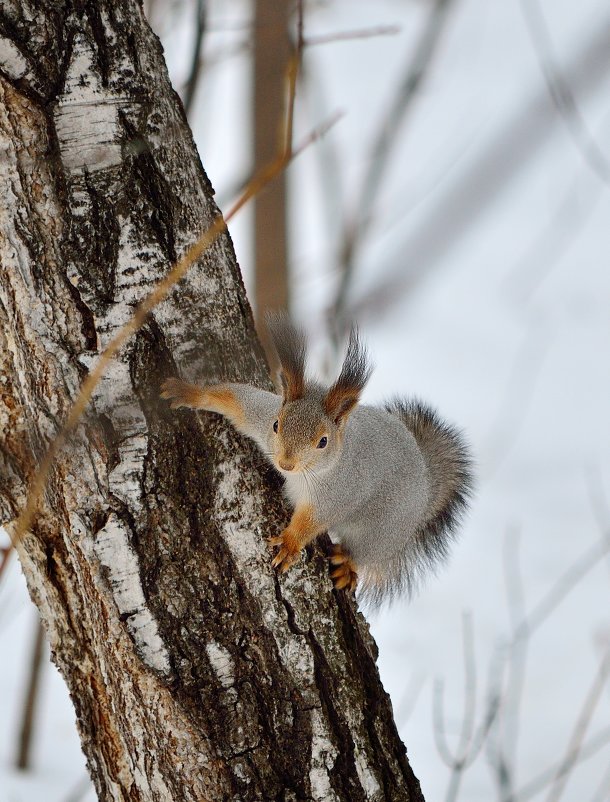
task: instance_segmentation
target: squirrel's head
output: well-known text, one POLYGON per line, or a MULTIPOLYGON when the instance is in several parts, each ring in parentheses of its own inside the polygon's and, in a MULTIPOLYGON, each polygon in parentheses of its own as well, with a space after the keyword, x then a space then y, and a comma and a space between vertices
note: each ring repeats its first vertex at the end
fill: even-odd
POLYGON ((274 464, 284 474, 313 472, 318 473, 332 466, 341 452, 344 428, 351 412, 355 409, 371 371, 366 352, 359 339, 356 327, 351 330, 345 359, 338 378, 329 389, 305 380, 305 358, 306 344, 303 332, 293 326, 285 314, 275 314, 267 316, 267 322, 281 365, 279 375, 281 383, 283 400, 269 437, 274 464))

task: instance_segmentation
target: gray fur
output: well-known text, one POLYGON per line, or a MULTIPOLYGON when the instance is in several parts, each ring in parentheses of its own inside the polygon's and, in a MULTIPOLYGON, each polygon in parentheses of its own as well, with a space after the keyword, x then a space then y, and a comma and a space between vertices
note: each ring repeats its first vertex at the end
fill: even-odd
POLYGON ((359 577, 359 598, 370 607, 374 607, 398 595, 411 594, 423 573, 447 557, 456 524, 465 507, 472 485, 471 462, 465 444, 457 431, 443 422, 428 408, 416 401, 396 401, 384 409, 362 405, 355 408, 341 431, 323 412, 325 389, 311 382, 306 388, 305 399, 284 405, 282 397, 244 385, 229 385, 246 410, 246 425, 242 430, 257 442, 263 452, 285 478, 285 493, 293 505, 302 502, 312 503, 317 520, 324 522, 331 536, 348 550, 357 566, 359 577), (277 456, 279 447, 289 449, 307 460, 316 459, 305 471, 287 472, 278 469, 277 456), (329 433, 328 449, 313 449, 311 442, 322 421, 329 433), (276 435, 272 426, 281 414, 284 418, 283 428, 276 435))

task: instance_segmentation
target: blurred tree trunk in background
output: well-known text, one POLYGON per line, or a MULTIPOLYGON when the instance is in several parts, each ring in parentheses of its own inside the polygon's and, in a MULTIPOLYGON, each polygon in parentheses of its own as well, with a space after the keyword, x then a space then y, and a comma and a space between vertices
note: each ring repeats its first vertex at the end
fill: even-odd
MULTIPOLYGON (((291 55, 289 21, 292 4, 275 0, 253 0, 254 14, 253 37, 254 52, 253 65, 253 98, 252 121, 255 171, 272 161, 284 146, 287 91, 287 71, 291 55)), ((289 309, 289 294, 287 264, 287 195, 286 176, 283 172, 276 181, 254 200, 255 311, 257 319, 257 329, 268 356, 275 358, 262 318, 267 309, 289 309)))
MULTIPOLYGON (((39 514, 18 549, 31 596, 39 609, 54 655, 74 701, 82 744, 99 799, 138 802, 182 800, 423 800, 401 744, 375 665, 375 646, 349 598, 332 590, 322 555, 315 549, 282 580, 272 572, 265 536, 276 533, 287 520, 276 477, 252 446, 215 416, 171 412, 157 400, 160 381, 179 367, 189 378, 224 378, 270 385, 228 234, 211 247, 113 363, 97 389, 85 424, 56 461, 39 514)), ((48 3, 24 0, 1 9, 0 135, 1 139, 0 283, 0 521, 10 523, 23 508, 35 467, 61 424, 92 362, 154 283, 215 216, 212 189, 200 165, 181 106, 168 81, 160 47, 135 0, 48 3)))

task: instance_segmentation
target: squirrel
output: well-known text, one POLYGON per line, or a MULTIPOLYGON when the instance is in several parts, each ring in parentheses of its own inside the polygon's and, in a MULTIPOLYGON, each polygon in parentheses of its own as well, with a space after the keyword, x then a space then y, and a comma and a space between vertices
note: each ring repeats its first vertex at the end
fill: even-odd
POLYGON ((163 382, 161 396, 171 401, 171 408, 183 407, 220 413, 239 431, 252 439, 285 480, 284 490, 294 509, 290 522, 280 535, 268 539, 278 550, 271 564, 284 573, 298 560, 301 550, 323 532, 328 532, 334 543, 330 556, 331 577, 337 589, 358 590, 358 599, 373 608, 401 594, 410 595, 422 573, 447 557, 457 523, 472 492, 472 462, 462 435, 419 400, 395 400, 381 407, 358 404, 360 396, 372 372, 368 356, 355 327, 351 329, 346 355, 337 380, 328 388, 306 376, 306 341, 303 331, 294 326, 285 313, 267 315, 267 323, 280 363, 281 396, 246 384, 224 383, 200 388, 174 377, 163 382))

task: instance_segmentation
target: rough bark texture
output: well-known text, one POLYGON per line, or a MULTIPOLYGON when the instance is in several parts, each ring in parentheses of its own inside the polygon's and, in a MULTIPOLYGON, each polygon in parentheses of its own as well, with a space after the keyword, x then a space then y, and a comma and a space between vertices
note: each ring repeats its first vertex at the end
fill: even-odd
MULTIPOLYGON (((244 380, 268 386, 269 380, 228 235, 202 258, 111 367, 97 391, 87 420, 57 461, 36 523, 18 548, 31 595, 40 609, 55 659, 69 686, 91 774, 101 800, 351 800, 422 800, 375 667, 375 647, 351 602, 331 587, 322 555, 314 550, 284 578, 273 573, 265 540, 288 520, 277 479, 252 446, 215 416, 171 412, 158 401, 159 382, 179 367, 188 378, 244 380)), ((89 365, 140 299, 216 213, 211 188, 203 173, 180 105, 168 81, 160 47, 135 0, 42 2, 6 0, 0 5, 0 144, 0 430, 0 521, 9 522, 21 511, 35 466, 58 429, 89 365)))

